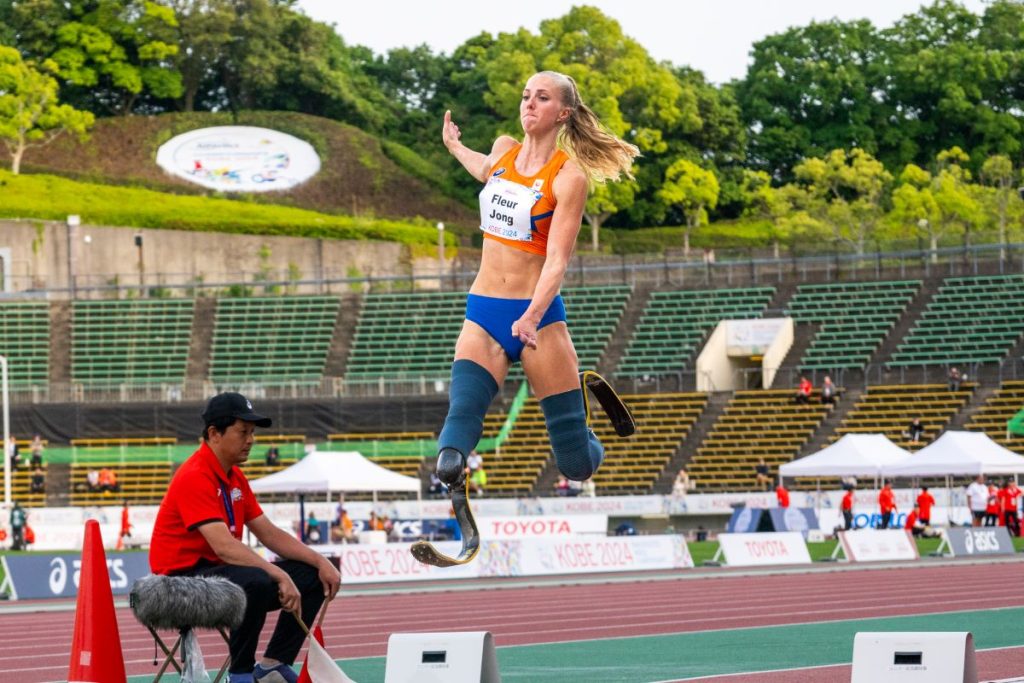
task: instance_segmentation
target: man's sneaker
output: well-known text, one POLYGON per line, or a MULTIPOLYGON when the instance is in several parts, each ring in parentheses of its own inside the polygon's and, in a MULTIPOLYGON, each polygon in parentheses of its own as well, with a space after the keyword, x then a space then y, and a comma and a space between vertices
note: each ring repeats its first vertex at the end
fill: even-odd
POLYGON ((267 669, 256 663, 253 673, 253 678, 256 682, 265 683, 297 683, 298 675, 289 665, 283 663, 267 669))

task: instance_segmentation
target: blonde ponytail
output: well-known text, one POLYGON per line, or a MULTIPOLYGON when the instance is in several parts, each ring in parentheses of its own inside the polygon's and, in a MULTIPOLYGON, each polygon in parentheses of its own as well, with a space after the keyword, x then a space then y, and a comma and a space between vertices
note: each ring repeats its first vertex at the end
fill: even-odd
POLYGON ((609 180, 616 181, 623 175, 633 179, 632 169, 633 159, 641 155, 639 149, 614 135, 602 124, 595 113, 582 102, 576 83, 572 78, 559 72, 546 71, 539 74, 558 80, 561 85, 563 104, 570 109, 570 114, 559 133, 559 144, 582 169, 592 182, 601 183, 609 180))

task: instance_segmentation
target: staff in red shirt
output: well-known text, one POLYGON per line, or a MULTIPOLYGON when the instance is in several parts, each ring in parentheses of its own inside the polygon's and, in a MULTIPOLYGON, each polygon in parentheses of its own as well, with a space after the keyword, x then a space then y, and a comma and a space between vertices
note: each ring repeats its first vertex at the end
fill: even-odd
POLYGON ((897 509, 895 495, 891 487, 891 482, 886 480, 880 493, 878 499, 881 516, 880 529, 888 529, 892 520, 893 515, 897 509))
POLYGON ((776 489, 776 494, 779 508, 788 508, 790 504, 790 498, 788 490, 784 486, 781 480, 776 489))
POLYGON ((924 526, 930 525, 931 521, 931 511, 935 503, 934 497, 930 494, 927 486, 921 486, 921 492, 917 497, 916 503, 919 510, 918 518, 924 526))
POLYGON ((904 529, 910 531, 914 536, 921 535, 925 525, 920 521, 919 512, 919 506, 915 505, 911 512, 907 515, 904 526, 904 529))
POLYGON ((998 496, 999 489, 991 481, 988 486, 989 494, 988 503, 986 507, 986 512, 984 520, 984 526, 1001 526, 1003 523, 1000 500, 998 496))
POLYGON ((1002 520, 1011 535, 1016 536, 1020 536, 1020 525, 1018 515, 1018 499, 1021 495, 1021 491, 1013 480, 1009 479, 1004 480, 1004 484, 997 494, 1002 515, 1002 520))
POLYGON ((156 517, 149 556, 152 571, 157 574, 224 577, 244 588, 248 602, 242 624, 231 632, 229 683, 279 680, 294 681, 297 675, 290 667, 304 641, 303 631, 290 612, 300 614, 307 625, 312 622, 325 598, 333 599, 340 587, 340 574, 331 562, 279 528, 265 516, 239 466, 246 461, 253 445, 255 427, 271 427, 271 420, 254 412, 252 404, 239 393, 224 393, 211 398, 203 414, 202 446, 176 471, 156 517), (267 612, 283 609, 260 663, 255 663, 255 652, 267 612), (244 527, 248 527, 255 537, 284 561, 270 564, 241 541, 244 527))
POLYGON ((848 531, 852 529, 854 496, 854 486, 847 484, 843 486, 846 490, 841 502, 841 510, 844 522, 844 530, 848 531))

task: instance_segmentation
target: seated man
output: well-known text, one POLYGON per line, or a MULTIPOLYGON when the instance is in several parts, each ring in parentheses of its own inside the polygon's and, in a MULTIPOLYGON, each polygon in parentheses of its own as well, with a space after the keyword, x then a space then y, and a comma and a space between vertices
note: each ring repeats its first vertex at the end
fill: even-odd
POLYGON ((37 466, 32 473, 30 484, 30 489, 32 493, 43 493, 45 490, 45 475, 41 467, 37 466))
POLYGON ((247 460, 254 441, 254 428, 271 426, 271 420, 255 413, 251 403, 238 393, 224 393, 211 398, 203 414, 202 445, 175 473, 156 517, 148 560, 154 574, 224 577, 242 587, 248 599, 242 624, 231 632, 229 646, 231 661, 228 669, 230 683, 296 683, 298 676, 291 667, 306 636, 291 612, 299 615, 307 625, 313 621, 325 598, 333 599, 340 586, 340 574, 332 563, 271 522, 263 513, 239 465, 247 460), (260 663, 255 662, 256 647, 268 612, 283 609, 260 663), (283 559, 270 564, 241 541, 245 526, 270 551, 283 559))
POLYGON ((339 508, 339 519, 332 525, 331 534, 331 538, 332 542, 338 543, 342 542, 347 543, 352 543, 356 542, 353 522, 350 517, 345 508, 339 508))
POLYGON ((469 488, 474 495, 483 495, 487 482, 487 477, 485 469, 481 466, 471 472, 468 483, 469 488))
POLYGON ((755 476, 758 487, 763 487, 763 490, 768 491, 773 482, 772 478, 769 473, 769 469, 763 458, 759 458, 758 464, 755 467, 755 476))
POLYGON ((808 404, 811 394, 813 390, 813 386, 809 379, 804 375, 800 380, 797 392, 794 399, 797 404, 808 404))
POLYGON ((265 456, 265 462, 267 466, 276 466, 279 464, 280 456, 279 448, 275 445, 271 445, 267 450, 265 456))
POLYGON ((937 537, 942 533, 925 524, 920 518, 920 510, 919 506, 915 504, 912 511, 908 514, 903 528, 911 532, 913 536, 928 537, 937 537))
POLYGON ((914 417, 908 428, 907 435, 912 443, 918 443, 920 442, 925 430, 923 425, 919 417, 914 417))
POLYGON ((569 487, 569 482, 564 476, 560 475, 559 476, 554 488, 556 495, 564 497, 568 495, 569 487))
POLYGON ((428 493, 433 497, 442 497, 447 495, 447 489, 436 474, 436 472, 430 472, 430 483, 428 489, 428 493))

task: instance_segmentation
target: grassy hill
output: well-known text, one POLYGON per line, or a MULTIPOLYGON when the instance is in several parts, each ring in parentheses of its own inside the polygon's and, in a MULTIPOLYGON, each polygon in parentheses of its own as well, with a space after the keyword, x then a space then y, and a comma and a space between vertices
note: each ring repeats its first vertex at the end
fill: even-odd
POLYGON ((63 137, 47 147, 28 150, 22 166, 27 173, 47 173, 100 184, 137 186, 180 194, 228 196, 259 204, 278 204, 331 214, 403 220, 422 218, 432 223, 441 220, 456 226, 468 226, 475 220, 473 211, 443 193, 443 176, 411 150, 372 136, 355 127, 322 118, 290 112, 244 112, 236 113, 198 113, 100 118, 86 143, 63 137), (289 191, 243 195, 220 195, 167 174, 155 163, 157 148, 174 136, 198 128, 225 125, 261 126, 291 134, 310 143, 321 157, 321 171, 304 184, 289 191))
MULTIPOLYGON (((0 218, 30 218, 62 220, 69 214, 78 214, 86 224, 158 228, 199 231, 290 236, 335 239, 368 239, 390 241, 433 248, 437 240, 435 224, 422 218, 403 221, 327 214, 293 207, 201 196, 185 196, 148 189, 78 181, 49 174, 14 174, 0 169, 0 218)), ((455 237, 449 233, 445 236, 451 245, 455 237)))

